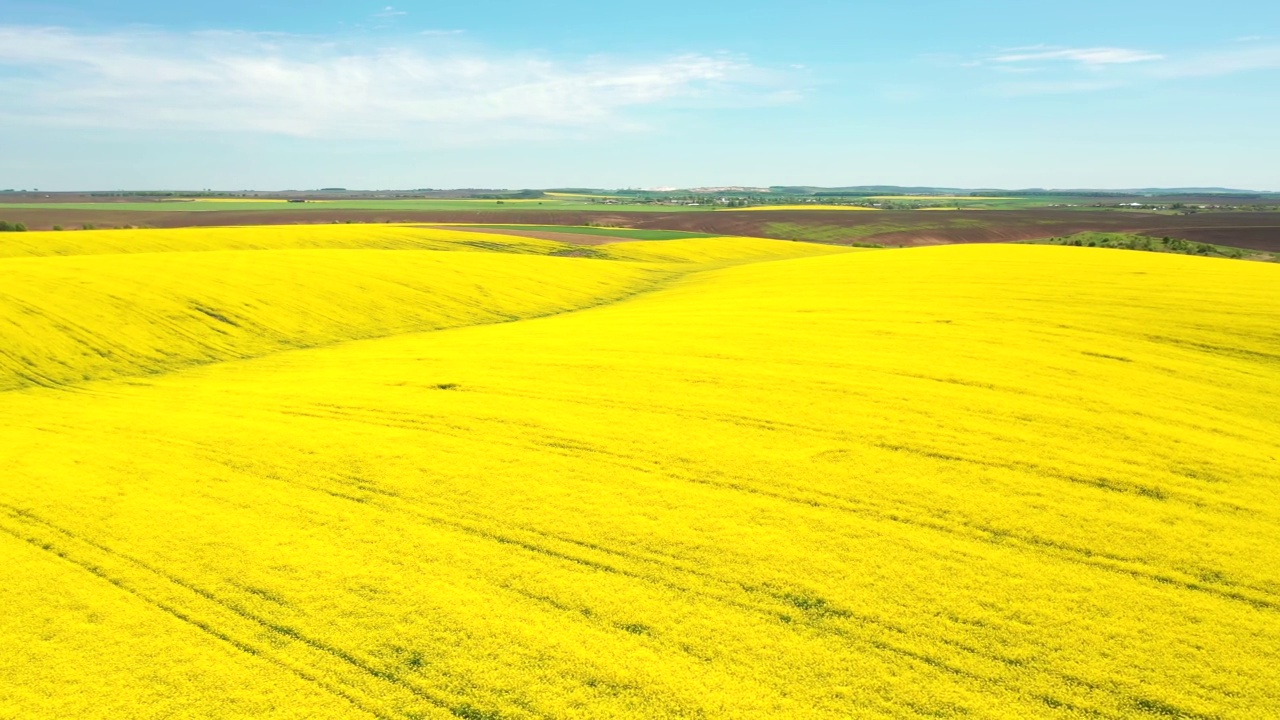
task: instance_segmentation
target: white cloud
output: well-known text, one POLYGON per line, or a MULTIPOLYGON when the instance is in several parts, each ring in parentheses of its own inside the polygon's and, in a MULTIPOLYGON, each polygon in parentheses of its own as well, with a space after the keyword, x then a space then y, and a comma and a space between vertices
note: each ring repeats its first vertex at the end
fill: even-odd
POLYGON ((1066 48, 1042 46, 1009 49, 986 60, 986 62, 999 64, 1028 63, 1072 62, 1092 67, 1160 61, 1164 59, 1163 55, 1135 49, 1107 47, 1083 48, 1066 48))
POLYGON ((695 54, 638 61, 597 58, 573 63, 465 48, 445 37, 417 36, 373 49, 330 39, 254 33, 168 33, 140 30, 97 35, 63 29, 0 26, 0 94, 6 98, 0 121, 106 127, 260 132, 313 137, 432 137, 444 142, 598 129, 634 129, 640 125, 632 115, 639 110, 699 102, 760 102, 779 96, 779 73, 760 71, 737 57, 695 54))

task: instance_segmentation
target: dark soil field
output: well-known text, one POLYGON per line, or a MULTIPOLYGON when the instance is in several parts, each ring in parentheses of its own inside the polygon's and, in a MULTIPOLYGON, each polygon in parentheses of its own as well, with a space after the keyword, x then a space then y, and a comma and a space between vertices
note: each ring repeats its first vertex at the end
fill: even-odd
POLYGON ((1265 251, 1280 251, 1280 212, 1229 212, 1186 215, 1151 214, 1114 211, 1063 210, 1057 209, 1002 211, 818 212, 810 211, 685 213, 678 216, 645 217, 638 226, 690 231, 839 243, 869 243, 890 246, 915 246, 936 244, 1010 242, 1074 234, 1087 231, 1126 232, 1172 237, 1265 251))
POLYGON ((1204 212, 1187 215, 1159 214, 1109 210, 1057 209, 962 211, 895 211, 873 212, 790 211, 641 212, 556 210, 441 211, 365 209, 292 211, 288 209, 217 211, 152 211, 60 209, 54 203, 47 208, 15 208, 7 211, 0 203, 0 220, 23 223, 32 230, 49 229, 56 225, 71 230, 90 225, 100 228, 218 226, 356 222, 441 223, 543 225, 597 225, 729 235, 751 236, 841 244, 873 244, 889 246, 913 246, 939 244, 1009 242, 1068 235, 1088 231, 1141 233, 1157 237, 1170 237, 1263 251, 1280 251, 1280 212, 1204 212))
POLYGON ((1163 228, 1143 231, 1143 234, 1156 237, 1169 236, 1199 242, 1275 252, 1280 250, 1280 214, 1269 214, 1268 221, 1275 224, 1269 225, 1262 224, 1254 226, 1220 225, 1197 227, 1163 228))

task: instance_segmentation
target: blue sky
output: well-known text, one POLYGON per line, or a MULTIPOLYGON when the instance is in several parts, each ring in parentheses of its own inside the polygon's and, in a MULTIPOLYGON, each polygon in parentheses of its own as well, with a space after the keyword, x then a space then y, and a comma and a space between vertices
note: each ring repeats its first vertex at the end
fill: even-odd
POLYGON ((1099 2, 839 2, 808 0, 675 3, 513 2, 292 3, 233 0, 214 3, 0 1, 0 188, 188 188, 623 187, 797 184, 890 184, 977 187, 1083 187, 1224 186, 1280 190, 1280 2, 1099 2))

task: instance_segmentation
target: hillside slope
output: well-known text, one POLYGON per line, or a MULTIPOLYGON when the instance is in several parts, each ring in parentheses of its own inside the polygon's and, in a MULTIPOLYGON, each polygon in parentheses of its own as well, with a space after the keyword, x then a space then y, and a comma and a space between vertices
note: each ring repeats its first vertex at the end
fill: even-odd
MULTIPOLYGON (((134 379, 0 393, 0 452, 8 461, 0 502, 0 672, 0 712, 23 717, 197 716, 443 718, 760 717, 1256 717, 1280 713, 1280 569, 1265 559, 1280 545, 1280 271, 1272 265, 1070 247, 954 246, 764 262, 684 274, 659 290, 579 313, 348 343, 134 379)), ((578 265, 632 262, 545 258, 570 279, 578 265)))
POLYGON ((435 229, 374 226, 339 226, 314 228, 285 227, 174 231, 130 230, 72 233, 25 233, 0 247, 16 256, 0 257, 0 391, 35 385, 51 386, 110 377, 153 374, 191 365, 261 356, 272 352, 410 332, 514 320, 579 309, 654 288, 670 278, 699 269, 759 259, 832 253, 834 249, 806 244, 743 238, 631 243, 593 247, 590 259, 551 256, 578 254, 578 247, 533 239, 435 229), (598 262, 611 258, 637 262, 598 262))
POLYGON ((0 260, 6 283, 0 289, 0 391, 33 384, 54 385, 120 375, 152 374, 188 365, 259 356, 277 351, 408 332, 518 319, 585 307, 646 289, 674 272, 633 263, 601 263, 588 260, 474 252, 350 250, 285 250, 149 254, 0 260))

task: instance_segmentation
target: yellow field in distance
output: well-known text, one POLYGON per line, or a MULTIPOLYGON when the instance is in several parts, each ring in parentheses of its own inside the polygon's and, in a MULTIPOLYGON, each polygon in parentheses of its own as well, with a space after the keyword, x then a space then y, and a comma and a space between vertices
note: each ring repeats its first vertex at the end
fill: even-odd
POLYGON ((724 208, 720 210, 733 211, 780 211, 803 210, 836 211, 874 211, 879 209, 869 207, 837 205, 803 204, 783 205, 766 205, 737 208, 724 208))
MULTIPOLYGON (((264 198, 229 198, 197 198, 183 199, 183 201, 208 203, 288 203, 288 199, 264 198)), ((329 202, 321 200, 307 200, 308 203, 329 202)))
POLYGON ((530 240, 411 228, 345 228, 30 234, 1 266, 0 334, 9 384, 0 397, 0 718, 424 718, 1275 717, 1280 709, 1280 565, 1271 561, 1280 536, 1280 266, 1069 246, 983 245, 855 252, 801 243, 727 238, 610 244, 591 257, 564 256, 584 249, 530 240))
POLYGON ((549 197, 568 198, 583 198, 606 199, 619 199, 627 197, 625 196, 614 195, 606 194, 577 193, 561 192, 548 192, 543 193, 549 197))
POLYGON ((65 232, 31 232, 8 235, 0 245, 0 258, 149 253, 172 253, 241 250, 344 249, 423 250, 551 255, 575 253, 607 258, 625 255, 629 259, 648 259, 661 262, 734 262, 848 252, 845 248, 753 238, 705 238, 695 242, 687 240, 643 241, 609 244, 588 249, 562 242, 504 235, 498 229, 491 233, 455 230, 444 224, 373 224, 279 225, 232 227, 163 229, 120 229, 65 232))

